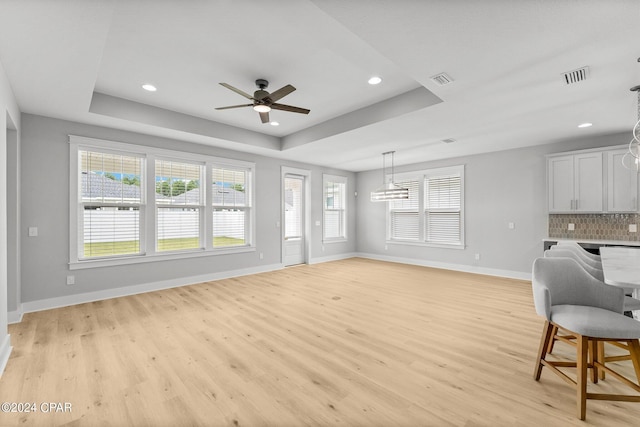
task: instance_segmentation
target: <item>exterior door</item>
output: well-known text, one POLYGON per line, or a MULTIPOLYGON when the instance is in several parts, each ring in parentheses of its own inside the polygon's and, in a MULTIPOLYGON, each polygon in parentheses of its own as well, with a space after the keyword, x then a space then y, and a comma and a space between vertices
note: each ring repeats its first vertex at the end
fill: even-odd
POLYGON ((305 196, 304 192, 305 184, 305 177, 300 175, 287 174, 284 178, 284 207, 283 205, 284 218, 283 265, 288 266, 305 263, 305 226, 304 222, 305 214, 305 196))

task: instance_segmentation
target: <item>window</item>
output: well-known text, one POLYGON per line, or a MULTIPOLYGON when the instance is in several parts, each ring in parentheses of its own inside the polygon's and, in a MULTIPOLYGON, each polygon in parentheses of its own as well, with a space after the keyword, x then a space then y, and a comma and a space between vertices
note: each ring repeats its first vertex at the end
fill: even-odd
POLYGON ((80 150, 78 154, 80 190, 78 209, 79 226, 78 259, 86 259, 109 256, 130 255, 137 255, 142 253, 144 249, 142 242, 142 222, 144 215, 144 199, 140 184, 143 177, 144 159, 140 157, 109 152, 99 152, 80 150))
POLYGON ((252 163, 75 136, 70 136, 70 197, 71 204, 70 225, 70 269, 85 268, 94 266, 127 264, 149 260, 169 259, 255 250, 253 236, 254 222, 252 193, 255 165, 252 163))
POLYGON ((409 188, 409 199, 388 201, 388 240, 395 242, 411 242, 419 244, 448 247, 464 247, 464 227, 463 210, 464 166, 453 167, 413 172, 396 175, 396 184, 403 187, 409 188))
POLYGON ((303 199, 304 177, 297 175, 286 175, 284 179, 285 216, 284 225, 284 236, 285 240, 300 240, 303 235, 303 199))
POLYGON ((347 178, 338 176, 327 175, 323 175, 323 241, 327 242, 334 241, 344 241, 346 238, 346 191, 347 178))
POLYGON ((461 223, 462 215, 461 193, 462 193, 461 175, 458 173, 449 175, 427 175, 425 178, 425 239, 427 242, 462 245, 461 223))
POLYGON ((420 237, 420 225, 419 204, 420 206, 419 189, 420 183, 418 179, 406 179, 402 181, 395 181, 398 186, 409 189, 409 199, 389 201, 389 217, 391 234, 391 238, 395 240, 418 241, 420 237))
POLYGON ((249 190, 247 184, 250 180, 250 169, 237 169, 220 166, 212 166, 212 187, 213 229, 212 243, 214 247, 225 247, 246 245, 248 240, 247 232, 249 228, 250 214, 250 203, 249 190))
POLYGON ((203 198, 200 183, 202 179, 203 169, 202 165, 166 160, 156 159, 155 166, 155 196, 157 213, 156 222, 156 248, 157 252, 202 249, 202 244, 200 234, 202 228, 203 198))

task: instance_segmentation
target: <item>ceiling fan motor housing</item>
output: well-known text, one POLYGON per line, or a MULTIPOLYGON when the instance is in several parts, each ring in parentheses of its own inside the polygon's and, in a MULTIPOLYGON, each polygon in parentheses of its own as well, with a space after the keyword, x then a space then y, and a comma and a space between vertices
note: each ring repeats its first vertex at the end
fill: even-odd
POLYGON ((263 79, 256 79, 255 84, 260 89, 254 92, 254 98, 257 100, 261 100, 270 95, 265 89, 268 87, 269 82, 267 80, 263 79))
POLYGON ((253 97, 257 100, 261 100, 268 96, 269 96, 269 92, 268 92, 264 90, 258 90, 254 92, 254 96, 253 97))

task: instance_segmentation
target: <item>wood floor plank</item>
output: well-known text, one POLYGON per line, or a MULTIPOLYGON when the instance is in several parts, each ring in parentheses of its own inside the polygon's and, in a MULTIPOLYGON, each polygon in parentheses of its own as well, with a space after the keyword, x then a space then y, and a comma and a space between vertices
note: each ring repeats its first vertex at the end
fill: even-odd
MULTIPOLYGON (((0 382, 0 402, 71 402, 71 413, 0 413, 0 425, 67 426, 104 425, 183 426, 430 426, 584 426, 575 416, 575 394, 563 381, 543 370, 539 383, 530 378, 544 321, 534 313, 530 282, 355 258, 293 268, 28 314, 20 324, 9 325, 14 350, 0 382)), ((634 425, 640 417, 640 405, 626 402, 588 401, 586 422, 590 425, 634 425)), ((589 385, 589 393, 610 393, 625 390, 612 379, 589 385)), ((558 342, 553 354, 562 360, 572 358, 576 351, 558 342)), ((615 362, 617 368, 634 377, 631 362, 615 362)))

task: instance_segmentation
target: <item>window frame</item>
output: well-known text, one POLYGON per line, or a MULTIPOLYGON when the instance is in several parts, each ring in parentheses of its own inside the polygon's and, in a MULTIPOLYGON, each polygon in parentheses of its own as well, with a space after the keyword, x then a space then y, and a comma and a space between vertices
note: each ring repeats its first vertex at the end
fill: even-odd
POLYGON ((322 206, 323 210, 322 221, 323 230, 322 231, 322 237, 323 243, 339 243, 348 241, 348 233, 347 235, 348 228, 347 224, 348 212, 347 193, 348 195, 348 178, 344 176, 333 175, 327 174, 323 174, 323 188, 322 195, 323 193, 322 206), (326 201, 327 193, 327 184, 330 182, 337 183, 343 185, 344 191, 342 192, 343 200, 343 209, 327 209, 326 201), (326 211, 337 211, 341 212, 341 222, 342 224, 340 236, 328 238, 326 236, 326 211))
POLYGON ((73 135, 69 135, 70 176, 69 183, 69 266, 70 270, 89 268, 132 264, 248 252, 255 252, 255 176, 256 164, 252 162, 158 148, 73 135), (80 235, 79 208, 81 201, 79 197, 82 193, 79 164, 79 154, 82 150, 143 157, 141 191, 145 199, 144 216, 141 212, 141 253, 133 255, 119 255, 110 257, 79 259, 79 242, 80 235), (200 232, 203 237, 203 248, 179 251, 156 251, 156 216, 157 206, 155 192, 155 159, 201 164, 204 166, 203 197, 202 204, 204 209, 200 232), (247 241, 245 245, 237 246, 213 247, 212 231, 213 214, 211 186, 213 165, 236 169, 245 169, 248 173, 247 185, 248 189, 248 211, 245 234, 247 241))
MULTIPOLYGON (((387 218, 386 243, 390 244, 413 245, 431 247, 457 249, 465 249, 465 209, 464 205, 465 193, 465 169, 464 165, 453 166, 415 171, 395 174, 394 181, 397 183, 409 181, 418 181, 418 204, 417 211, 414 209, 394 209, 398 211, 417 212, 418 220, 418 237, 415 239, 406 239, 394 238, 392 234, 392 202, 387 202, 387 218), (426 185, 427 179, 442 176, 450 176, 453 175, 460 175, 460 242, 455 243, 435 242, 427 240, 427 226, 426 222, 427 210, 427 202, 426 185)), ((387 179, 392 178, 389 175, 387 179)))

